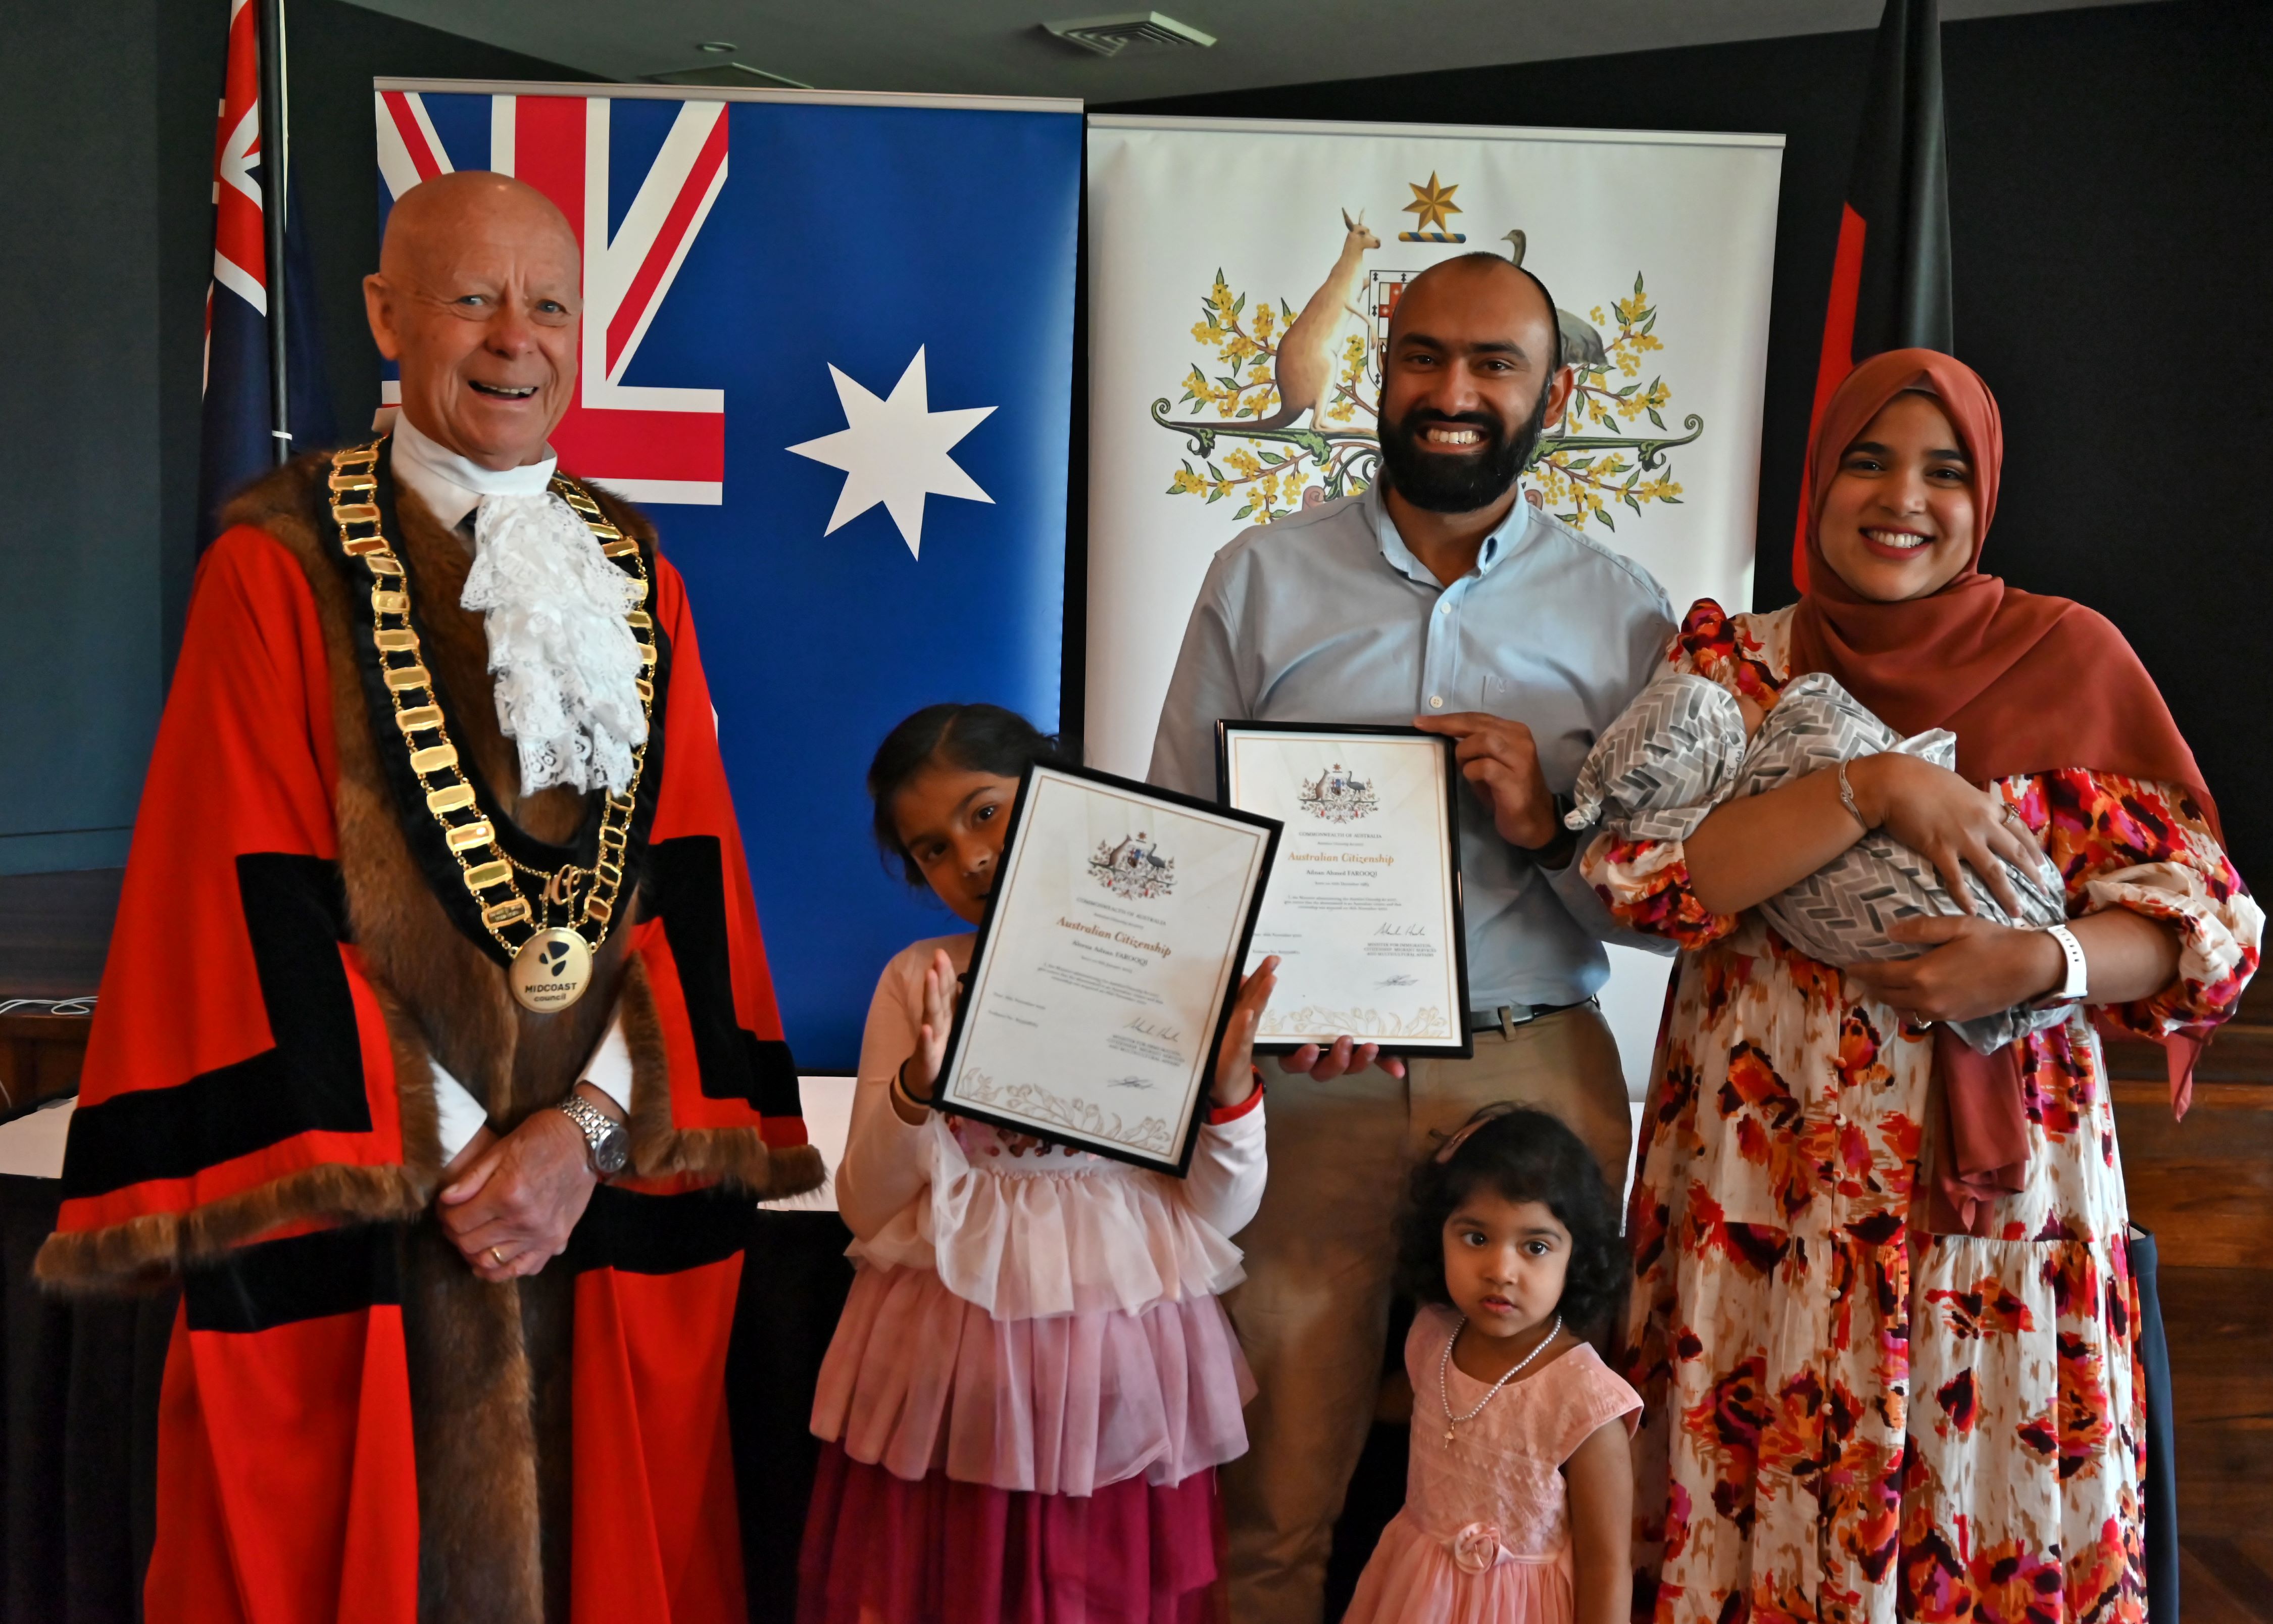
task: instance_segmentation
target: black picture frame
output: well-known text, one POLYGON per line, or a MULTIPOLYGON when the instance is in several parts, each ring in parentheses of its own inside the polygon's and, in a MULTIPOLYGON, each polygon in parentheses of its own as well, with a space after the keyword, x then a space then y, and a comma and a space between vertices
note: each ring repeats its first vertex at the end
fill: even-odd
POLYGON ((1186 1177, 1198 1134, 1209 1114, 1205 1101, 1213 1081, 1213 1064, 1227 1027, 1282 832, 1280 822, 1092 769, 1058 763, 1030 763, 1021 774, 997 868, 998 880, 981 918, 955 1011, 934 1098, 936 1109, 1011 1132, 1181 1177, 1186 1177), (1227 981, 1207 1053, 1212 1061, 1200 1069, 1193 1097, 1185 1101, 1186 1126, 1172 1158, 1153 1158, 1129 1147, 1076 1136, 954 1097, 953 1086, 966 1044, 971 1000, 969 990, 981 985, 1008 883, 1026 827, 1033 783, 1039 771, 1085 783, 1136 800, 1249 824, 1264 833, 1264 845, 1258 872, 1227 968, 1227 981))
MULTIPOLYGON (((1407 725, 1373 725, 1279 721, 1257 718, 1219 718, 1215 731, 1217 801, 1224 811, 1240 811, 1229 803, 1229 751, 1231 733, 1322 734, 1357 738, 1427 740, 1440 747, 1444 777, 1446 823, 1444 839, 1453 929, 1453 982, 1459 992, 1453 1014, 1458 1043, 1430 1044, 1379 1043, 1378 1054, 1407 1058, 1472 1058, 1475 1049, 1467 1005, 1468 966, 1466 943, 1464 878, 1461 871, 1459 822, 1461 781, 1454 740, 1407 725)), ((1255 1052, 1276 1056, 1292 1055, 1307 1044, 1257 1041, 1255 1052)))

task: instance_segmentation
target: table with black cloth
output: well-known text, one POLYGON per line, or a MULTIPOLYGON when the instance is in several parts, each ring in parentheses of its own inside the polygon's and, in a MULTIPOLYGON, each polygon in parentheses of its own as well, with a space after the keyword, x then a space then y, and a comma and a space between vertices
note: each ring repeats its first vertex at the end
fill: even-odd
MULTIPOLYGON (((62 1187, 56 1180, 0 1175, 0 1618, 11 1624, 136 1624, 154 1527, 155 1450, 160 1381, 180 1290, 175 1286, 137 1298, 65 1298, 42 1291, 31 1281, 31 1263, 55 1222, 62 1187)), ((796 1560, 819 1447, 807 1428, 816 1376, 851 1282, 847 1229, 834 1212, 754 1210, 727 1369, 731 1430, 738 1474, 749 1610, 752 1624, 788 1624, 794 1618, 796 1560)))

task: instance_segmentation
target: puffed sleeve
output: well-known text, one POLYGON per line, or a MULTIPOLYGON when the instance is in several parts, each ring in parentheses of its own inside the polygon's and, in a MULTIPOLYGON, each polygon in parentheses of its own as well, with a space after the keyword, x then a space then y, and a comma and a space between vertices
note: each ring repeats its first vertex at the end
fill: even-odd
MULTIPOLYGON (((1682 841, 1621 838, 1605 830, 1594 837, 1580 857, 1580 873, 1619 923, 1641 933, 1669 939, 1683 948, 1699 949, 1732 933, 1740 922, 1737 915, 1718 914, 1705 907, 1693 895, 1682 841)), ((1664 657, 1669 668, 1710 680, 1766 709, 1774 705, 1777 685, 1759 650, 1714 599, 1704 598, 1692 605, 1669 644, 1664 657)))
POLYGON ((909 948, 894 958, 880 978, 865 1027, 857 1085, 844 1157, 835 1174, 835 1192, 840 1214, 857 1237, 870 1238, 918 1196, 927 1182, 924 1128, 905 1124, 893 1108, 889 1092, 899 1066, 914 1050, 920 1025, 921 977, 931 954, 909 948))
POLYGON ((2081 770, 2065 770, 2041 775, 2022 807, 2030 824, 2045 830, 2048 851, 2063 876, 2071 917, 2121 907, 2164 922, 2176 930, 2180 951, 2178 974, 2170 985, 2146 998, 2101 1009, 2104 1020, 2143 1037, 2160 1040, 2185 1031, 2202 1034, 2230 1017, 2258 965, 2264 915, 2192 798, 2177 786, 2081 770))

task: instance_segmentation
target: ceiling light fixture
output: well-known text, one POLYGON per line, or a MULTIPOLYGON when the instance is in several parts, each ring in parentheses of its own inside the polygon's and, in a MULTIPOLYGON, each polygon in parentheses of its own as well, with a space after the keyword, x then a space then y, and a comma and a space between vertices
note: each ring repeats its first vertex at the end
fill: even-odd
POLYGON ((772 87, 804 90, 814 88, 810 84, 736 61, 709 64, 694 67, 646 75, 647 82, 681 86, 772 87))
POLYGON ((1043 23, 1042 26, 1054 37, 1102 56, 1114 57, 1129 49, 1205 49, 1217 43, 1216 37, 1156 11, 1043 23))
POLYGON ((696 49, 703 53, 716 55, 730 55, 737 50, 738 47, 735 43, 728 41, 712 41, 699 43, 696 49))

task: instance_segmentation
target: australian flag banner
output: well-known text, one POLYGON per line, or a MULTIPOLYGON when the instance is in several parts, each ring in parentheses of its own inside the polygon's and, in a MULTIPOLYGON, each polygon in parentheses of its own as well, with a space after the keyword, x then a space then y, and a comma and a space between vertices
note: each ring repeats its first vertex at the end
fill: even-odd
MULTIPOLYGON (((232 0, 214 164, 214 252, 206 304, 198 540, 200 549, 218 533, 218 512, 237 491, 268 470, 277 459, 267 322, 275 281, 267 274, 264 211, 274 170, 260 126, 258 12, 251 0, 232 0)), ((289 447, 316 448, 332 444, 332 417, 317 340, 312 274, 304 233, 290 210, 289 184, 284 299, 289 366, 289 447)))
POLYGON ((384 80, 375 83, 380 210, 433 174, 480 168, 517 176, 559 203, 582 243, 584 307, 577 398, 552 438, 563 470, 647 505, 690 590, 787 1035, 806 1071, 853 1070, 871 992, 885 960, 911 941, 962 927, 883 866, 871 839, 864 772, 882 734, 912 710, 942 700, 994 702, 1049 730, 1059 726, 1075 274, 1083 126, 1078 102, 384 80))

